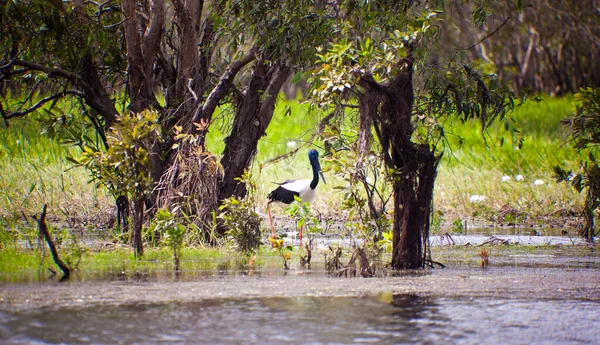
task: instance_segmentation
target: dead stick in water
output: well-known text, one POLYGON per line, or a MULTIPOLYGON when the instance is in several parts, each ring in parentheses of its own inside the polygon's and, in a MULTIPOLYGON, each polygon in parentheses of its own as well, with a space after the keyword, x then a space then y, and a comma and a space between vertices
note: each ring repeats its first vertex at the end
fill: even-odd
POLYGON ((39 231, 42 233, 50 249, 54 261, 59 267, 63 271, 64 275, 61 280, 65 280, 69 278, 70 274, 70 270, 66 264, 60 259, 55 245, 50 234, 45 220, 47 208, 46 203, 43 207, 43 211, 39 219, 34 215, 32 217, 38 224, 39 231))

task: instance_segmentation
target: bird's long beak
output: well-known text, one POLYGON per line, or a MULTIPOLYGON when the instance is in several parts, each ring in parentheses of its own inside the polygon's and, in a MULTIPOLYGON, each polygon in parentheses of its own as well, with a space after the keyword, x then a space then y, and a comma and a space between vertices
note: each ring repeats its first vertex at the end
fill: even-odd
POLYGON ((320 162, 317 159, 316 165, 318 172, 324 184, 325 183, 326 185, 326 181, 323 174, 321 170, 320 162))
POLYGON ((326 185, 326 181, 322 172, 322 171, 319 170, 319 174, 324 184, 325 183, 326 185))

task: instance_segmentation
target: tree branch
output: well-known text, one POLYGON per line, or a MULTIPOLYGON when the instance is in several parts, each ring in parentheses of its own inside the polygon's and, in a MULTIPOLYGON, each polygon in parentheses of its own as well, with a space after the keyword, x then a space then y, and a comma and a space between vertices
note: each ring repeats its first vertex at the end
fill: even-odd
POLYGON ((18 111, 9 113, 5 113, 4 109, 2 109, 2 115, 5 121, 15 118, 22 117, 37 110, 38 109, 48 102, 64 97, 68 95, 73 95, 81 97, 85 96, 82 92, 75 90, 67 90, 52 95, 44 98, 39 101, 31 107, 26 109, 22 111, 18 111))
POLYGON ((475 47, 480 44, 487 39, 492 36, 500 30, 511 18, 509 15, 504 21, 504 22, 493 31, 484 37, 476 43, 469 47, 462 50, 469 50, 475 47))
POLYGON ((63 281, 68 279, 70 275, 70 270, 68 266, 59 258, 58 252, 50 234, 45 220, 47 208, 46 203, 43 207, 43 211, 39 219, 34 215, 32 217, 38 224, 39 231, 44 237, 50 249, 53 258, 55 262, 59 267, 63 271, 64 275, 60 280, 63 281))
MULTIPOLYGON (((40 71, 46 73, 50 77, 58 76, 64 78, 68 80, 74 84, 82 84, 83 82, 79 80, 76 74, 69 72, 59 68, 53 68, 47 67, 42 65, 21 60, 16 60, 9 65, 15 65, 25 67, 30 70, 40 71)), ((4 69, 9 66, 3 66, 4 69)), ((25 72, 24 70, 19 72, 25 72)), ((85 87, 87 85, 81 85, 85 87)))
MULTIPOLYGON (((220 101, 224 98, 232 84, 235 77, 242 67, 255 60, 257 49, 256 47, 252 47, 242 58, 231 63, 221 77, 218 83, 208 96, 203 106, 199 106, 192 120, 193 123, 198 123, 202 119, 211 119, 214 112, 220 101)), ((194 134, 196 131, 196 126, 192 126, 191 130, 194 134)))
MULTIPOLYGON (((307 144, 311 144, 316 137, 322 133, 326 126, 336 114, 335 110, 329 114, 320 121, 318 128, 311 136, 306 142, 307 144)), ((304 146, 300 146, 287 153, 280 155, 268 160, 261 164, 261 169, 265 167, 270 164, 278 162, 294 155, 304 146)))

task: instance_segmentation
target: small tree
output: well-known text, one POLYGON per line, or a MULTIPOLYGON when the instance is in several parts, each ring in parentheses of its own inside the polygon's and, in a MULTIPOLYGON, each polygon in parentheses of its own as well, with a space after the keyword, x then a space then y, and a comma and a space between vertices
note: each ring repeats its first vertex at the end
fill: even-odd
POLYGON ((600 156, 600 88, 585 88, 575 95, 575 99, 578 103, 576 111, 567 121, 570 131, 570 141, 573 145, 580 153, 587 152, 587 159, 582 159, 578 173, 573 173, 560 166, 554 168, 558 182, 566 181, 570 181, 571 185, 580 193, 585 191, 586 195, 584 206, 584 213, 585 223, 581 231, 581 236, 588 241, 593 242, 595 234, 594 217, 595 210, 600 206, 600 167, 596 157, 600 156))
POLYGON ((161 242, 165 243, 173 252, 174 265, 177 272, 180 268, 180 263, 181 249, 183 245, 185 233, 187 229, 181 224, 176 221, 174 215, 169 210, 162 208, 157 211, 149 231, 155 232, 161 236, 161 242))
MULTIPOLYGON (((355 143, 358 156, 356 164, 356 176, 364 175, 364 156, 373 149, 378 150, 385 165, 388 183, 392 186, 393 206, 393 245, 391 266, 396 269, 419 268, 425 266, 434 186, 438 165, 445 149, 444 124, 453 118, 462 121, 479 120, 483 131, 495 120, 506 120, 506 115, 515 106, 513 93, 492 74, 483 74, 462 63, 458 53, 448 61, 440 62, 430 55, 433 45, 437 44, 442 34, 437 24, 438 12, 434 7, 438 2, 407 1, 343 1, 334 9, 338 20, 337 32, 332 33, 332 43, 320 50, 318 67, 311 82, 315 87, 313 94, 318 103, 356 110, 354 114, 358 117, 359 133, 355 143)), ((474 15, 484 16, 486 2, 482 2, 474 15)))
POLYGON ((144 221, 144 203, 145 199, 153 189, 154 184, 150 174, 150 160, 147 148, 150 142, 160 135, 160 127, 157 122, 158 113, 147 110, 139 113, 127 113, 120 117, 107 136, 108 149, 105 151, 95 150, 88 147, 84 147, 84 153, 80 163, 90 170, 98 184, 105 184, 116 197, 124 196, 133 201, 133 229, 131 242, 137 256, 143 256, 142 228, 144 221))
POLYGON ((254 251, 262 244, 261 239, 261 231, 260 227, 261 219, 255 209, 256 202, 255 197, 256 185, 251 179, 249 174, 246 171, 238 180, 246 185, 248 193, 242 198, 232 196, 222 201, 219 217, 225 228, 225 235, 232 238, 234 242, 242 252, 247 253, 254 251))

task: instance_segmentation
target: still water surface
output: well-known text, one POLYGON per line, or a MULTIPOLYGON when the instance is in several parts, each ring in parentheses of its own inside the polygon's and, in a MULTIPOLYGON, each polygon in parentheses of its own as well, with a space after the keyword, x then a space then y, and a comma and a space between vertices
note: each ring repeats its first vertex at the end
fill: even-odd
POLYGON ((177 302, 140 304, 48 307, 11 313, 6 311, 0 311, 0 344, 248 344, 529 344, 597 344, 600 340, 600 329, 594 323, 600 315, 600 303, 591 301, 564 300, 537 300, 476 298, 468 299, 420 296, 409 294, 397 295, 383 294, 376 297, 277 297, 234 299, 217 299, 183 303, 177 302))

